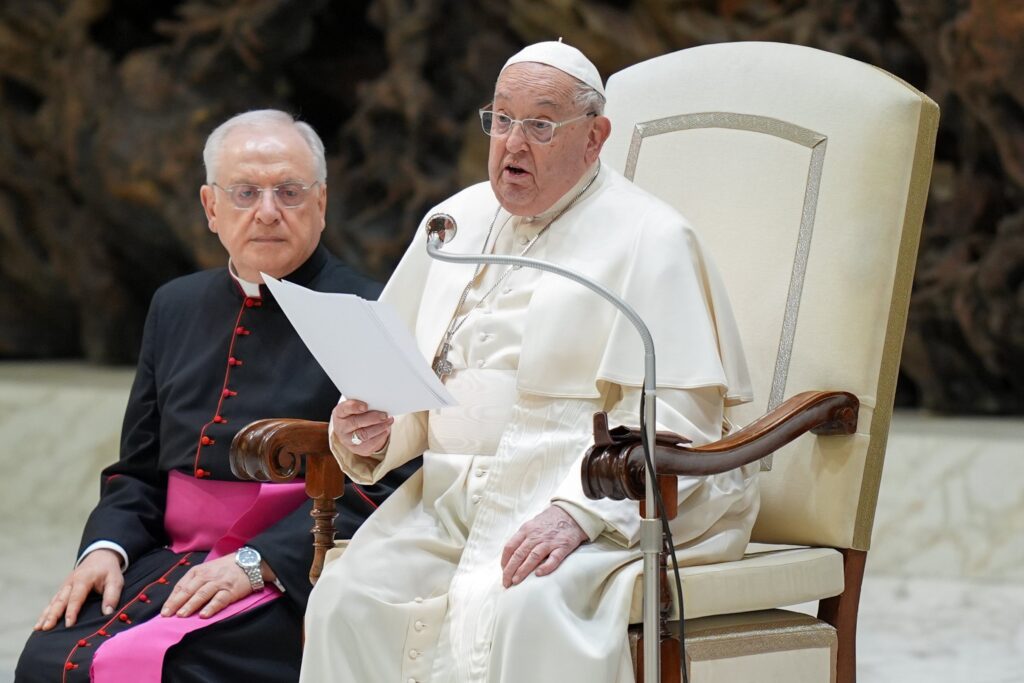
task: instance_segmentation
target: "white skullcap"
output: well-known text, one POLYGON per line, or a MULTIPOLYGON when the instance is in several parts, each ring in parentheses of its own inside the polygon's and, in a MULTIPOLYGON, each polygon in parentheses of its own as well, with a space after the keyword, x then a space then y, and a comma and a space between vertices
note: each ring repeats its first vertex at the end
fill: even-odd
POLYGON ((536 43, 526 47, 511 57, 503 66, 502 71, 515 63, 530 62, 540 63, 557 69, 577 79, 594 89, 604 97, 605 93, 599 72, 592 62, 578 49, 563 43, 559 40, 536 43))

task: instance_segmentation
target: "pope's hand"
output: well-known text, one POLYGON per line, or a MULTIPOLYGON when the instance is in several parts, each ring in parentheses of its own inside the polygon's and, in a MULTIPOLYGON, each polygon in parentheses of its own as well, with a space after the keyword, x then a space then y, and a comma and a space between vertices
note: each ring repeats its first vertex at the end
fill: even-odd
POLYGON ((501 559, 503 574, 503 584, 506 588, 521 583, 532 571, 539 577, 552 573, 568 555, 590 538, 568 513, 558 506, 550 506, 537 516, 523 524, 504 547, 501 559))
POLYGON ((124 583, 121 567, 121 557, 114 551, 107 549, 98 549, 89 553, 68 577, 42 613, 34 626, 34 630, 51 630, 63 614, 66 628, 75 625, 82 604, 92 590, 102 594, 102 614, 111 614, 118 603, 124 583))
MULTIPOLYGON (((174 615, 181 617, 187 617, 198 611, 201 618, 207 618, 216 614, 228 606, 252 593, 252 587, 247 575, 235 561, 234 555, 229 555, 193 566, 178 582, 162 608, 161 615, 167 617, 174 615)), ((268 582, 273 581, 275 577, 270 575, 265 561, 262 566, 264 580, 268 582)))
POLYGON ((382 411, 370 411, 367 405, 361 401, 349 399, 339 403, 332 412, 333 431, 336 437, 346 449, 360 456, 368 456, 382 450, 388 441, 394 419, 382 411))

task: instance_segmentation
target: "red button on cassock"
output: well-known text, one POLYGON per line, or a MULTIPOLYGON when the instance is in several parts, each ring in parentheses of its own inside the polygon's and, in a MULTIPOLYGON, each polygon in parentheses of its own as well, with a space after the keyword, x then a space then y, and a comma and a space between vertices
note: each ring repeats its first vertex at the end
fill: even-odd
POLYGON ((220 415, 216 415, 213 420, 216 423, 226 423, 227 421, 225 418, 220 415))
POLYGON ((254 299, 250 298, 246 298, 244 302, 245 307, 249 308, 254 307, 255 303, 254 299))
POLYGON ((88 642, 84 639, 80 639, 77 644, 80 647, 84 647, 88 646, 88 642))
POLYGON ((74 664, 68 661, 65 665, 65 670, 73 670, 78 668, 78 665, 74 664))
POLYGON ((249 333, 247 329, 242 326, 238 326, 235 330, 235 334, 240 335, 246 335, 249 333))
POLYGON ((222 392, 222 397, 227 398, 232 397, 237 395, 237 392, 228 389, 224 389, 222 392))
POLYGON ((197 468, 195 471, 195 477, 198 478, 202 478, 208 476, 208 472, 201 468, 197 468))
POLYGON ((240 360, 234 357, 230 357, 228 360, 228 364, 231 366, 239 366, 243 365, 243 361, 240 360))
POLYGON ((118 617, 119 620, 125 623, 131 623, 129 618, 127 614, 123 613, 120 613, 118 617))
POLYGON ((203 435, 205 436, 202 436, 200 441, 203 446, 213 445, 215 442, 215 440, 210 438, 210 437, 203 435))

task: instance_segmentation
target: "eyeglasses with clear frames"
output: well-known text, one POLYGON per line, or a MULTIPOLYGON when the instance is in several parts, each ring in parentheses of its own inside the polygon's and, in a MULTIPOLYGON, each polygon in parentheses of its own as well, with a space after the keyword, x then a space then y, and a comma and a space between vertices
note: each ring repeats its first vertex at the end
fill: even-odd
POLYGON ((311 189, 320 183, 316 181, 308 185, 296 182, 283 183, 269 188, 248 184, 237 184, 225 187, 213 182, 213 186, 225 192, 237 209, 251 209, 261 201, 263 191, 271 190, 278 205, 283 208, 298 208, 304 204, 311 189))
POLYGON ((566 120, 558 122, 542 119, 529 118, 520 120, 488 109, 480 109, 479 113, 483 130, 488 135, 494 137, 500 137, 510 134, 513 126, 517 123, 521 126, 524 136, 531 142, 542 145, 549 144, 553 138, 555 131, 562 126, 590 117, 596 116, 596 112, 591 112, 566 120))

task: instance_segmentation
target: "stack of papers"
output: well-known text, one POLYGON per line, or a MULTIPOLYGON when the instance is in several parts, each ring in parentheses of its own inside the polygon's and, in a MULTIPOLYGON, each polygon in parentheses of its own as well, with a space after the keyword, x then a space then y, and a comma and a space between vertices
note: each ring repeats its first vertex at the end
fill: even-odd
POLYGON ((262 274, 265 283, 304 343, 345 398, 362 400, 372 409, 395 415, 456 405, 455 401, 418 350, 415 339, 392 307, 382 302, 368 301, 352 294, 318 292, 262 274))

